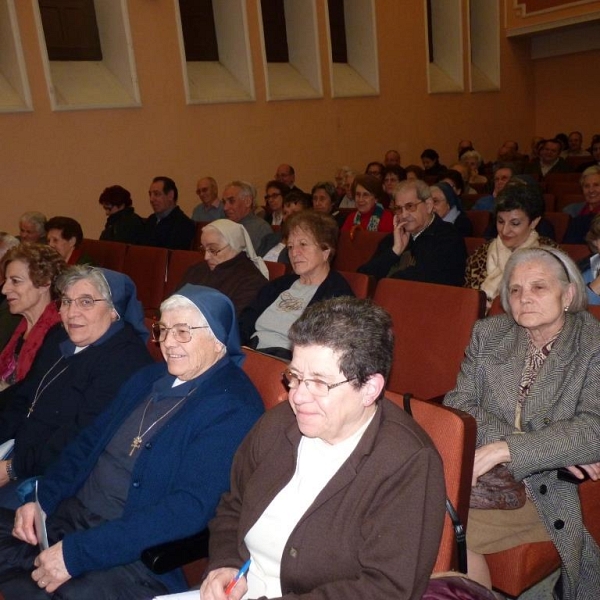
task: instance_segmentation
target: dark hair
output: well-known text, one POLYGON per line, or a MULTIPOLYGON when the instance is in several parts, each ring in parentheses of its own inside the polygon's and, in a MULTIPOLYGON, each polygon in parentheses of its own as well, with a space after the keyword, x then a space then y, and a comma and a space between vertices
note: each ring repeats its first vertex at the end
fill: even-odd
POLYGON ((119 207, 123 206, 128 207, 132 206, 132 199, 129 191, 121 186, 117 185, 113 185, 104 189, 99 198, 99 204, 104 205, 109 205, 119 207))
POLYGON ((178 190, 175 183, 171 178, 164 176, 158 176, 153 178, 153 183, 158 182, 163 182, 163 193, 167 194, 172 191, 175 205, 178 200, 178 190))
POLYGON ((355 195, 357 186, 360 185, 375 197, 376 202, 381 202, 385 193, 382 185, 382 181, 375 177, 367 174, 357 174, 355 177, 351 187, 353 196, 355 195))
POLYGON ((407 178, 408 173, 414 173, 417 177, 417 179, 421 179, 425 176, 425 172, 423 168, 417 165, 412 164, 405 167, 405 174, 407 178))
POLYGON ((365 171, 365 174, 369 174, 368 172, 370 168, 376 164, 379 168, 380 171, 382 174, 385 167, 381 162, 377 161, 372 161, 367 164, 365 171))
POLYGON ((328 215, 310 210, 304 210, 290 216, 286 221, 288 234, 295 229, 299 229, 310 233, 322 250, 330 250, 328 259, 330 263, 335 255, 339 233, 339 229, 337 223, 334 218, 328 215))
POLYGON ((561 145, 563 149, 564 150, 568 148, 568 136, 564 133, 559 133, 555 136, 553 141, 556 141, 561 144, 561 145))
POLYGON ((4 256, 2 262, 2 272, 5 277, 6 269, 9 263, 18 260, 27 263, 28 267, 29 276, 34 286, 37 288, 50 284, 51 297, 56 298, 58 294, 55 284, 57 279, 67 267, 66 263, 57 251, 47 245, 23 242, 19 245, 8 250, 4 256))
POLYGON ((506 212, 519 209, 526 213, 530 222, 539 217, 543 216, 545 205, 541 189, 538 184, 528 184, 517 177, 513 177, 498 195, 495 208, 494 216, 496 217, 499 212, 506 212))
POLYGON ((384 168, 382 175, 382 182, 388 173, 393 173, 399 178, 399 182, 407 179, 406 174, 406 170, 402 167, 398 165, 389 165, 384 168))
POLYGON ((436 162, 440 161, 439 160, 439 154, 433 149, 427 148, 429 149, 426 149, 421 153, 420 158, 427 158, 436 162))
POLYGON ((448 169, 440 174, 437 178, 437 182, 443 182, 444 179, 448 179, 452 181, 454 185, 454 187, 461 191, 458 192, 459 195, 463 193, 465 185, 464 180, 461 173, 454 169, 448 169))
POLYGON ((274 188, 278 189, 284 199, 291 190, 291 188, 285 184, 276 180, 271 180, 266 183, 265 190, 267 190, 270 188, 274 188))
POLYGON ((69 217, 58 216, 52 218, 47 221, 45 226, 46 232, 48 232, 53 229, 59 230, 63 239, 68 240, 74 237, 76 238, 75 248, 79 247, 83 240, 83 233, 82 228, 78 221, 69 217))
MULTIPOLYGON (((331 182, 327 181, 323 181, 315 183, 311 190, 311 203, 312 201, 312 197, 317 190, 322 190, 328 195, 331 200, 332 204, 332 212, 334 211, 338 204, 340 200, 337 194, 335 184, 331 182)), ((313 204, 310 205, 314 208, 313 204)))
POLYGON ((309 198, 308 195, 301 191, 294 189, 284 196, 283 205, 298 204, 302 204, 303 209, 307 209, 311 207, 312 202, 312 198, 309 198))
POLYGON ((337 297, 318 302, 308 307, 290 329, 288 334, 293 346, 320 345, 331 349, 339 356, 338 363, 339 369, 347 379, 352 379, 352 385, 357 389, 363 386, 371 375, 381 374, 387 382, 393 360, 394 338, 392 319, 386 311, 371 301, 350 297, 337 297))

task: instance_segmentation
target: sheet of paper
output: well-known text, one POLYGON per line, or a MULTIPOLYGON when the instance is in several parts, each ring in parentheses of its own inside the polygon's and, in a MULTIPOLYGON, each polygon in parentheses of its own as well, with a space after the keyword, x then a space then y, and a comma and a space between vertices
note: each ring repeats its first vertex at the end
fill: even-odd
POLYGON ((38 499, 38 480, 35 483, 35 506, 36 510, 35 515, 35 528, 39 546, 42 551, 49 547, 46 525, 46 515, 41 506, 38 499))
POLYGON ((194 590, 185 592, 167 595, 156 596, 153 600, 171 599, 172 600, 201 600, 201 598, 199 590, 194 590))
POLYGON ((7 459, 14 446, 15 441, 14 439, 10 439, 0 445, 0 460, 3 460, 7 459))

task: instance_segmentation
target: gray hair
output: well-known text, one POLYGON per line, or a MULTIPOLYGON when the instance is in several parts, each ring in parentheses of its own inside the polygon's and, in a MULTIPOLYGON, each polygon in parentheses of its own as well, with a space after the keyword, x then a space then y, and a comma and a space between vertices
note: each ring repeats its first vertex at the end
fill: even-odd
POLYGON ((582 187, 584 183, 584 182, 586 178, 587 177, 591 175, 600 175, 600 165, 592 165, 584 170, 582 174, 579 182, 582 187))
POLYGON ((8 250, 19 245, 20 241, 17 238, 6 232, 0 232, 0 259, 5 255, 8 250))
POLYGON ((38 235, 43 236, 45 235, 45 227, 47 220, 46 216, 42 213, 37 211, 29 211, 22 214, 19 219, 19 223, 25 222, 30 223, 35 226, 37 231, 38 235))
POLYGON ((578 268, 572 259, 565 253, 558 249, 546 246, 541 246, 536 248, 527 248, 515 250, 507 262, 500 285, 500 295, 502 306, 506 313, 512 316, 509 300, 509 287, 512 274, 515 268, 521 264, 534 261, 542 262, 552 270, 563 290, 566 290, 569 286, 573 286, 574 295, 567 312, 575 313, 587 309, 587 296, 585 284, 578 268))
POLYGON ((234 180, 227 184, 223 189, 230 187, 235 187, 239 188, 238 196, 251 198, 252 203, 252 207, 255 208, 256 196, 257 195, 256 188, 250 183, 245 181, 239 180, 234 180))
POLYGON ((424 201, 431 198, 431 191, 429 186, 424 181, 420 180, 406 180, 398 183, 395 188, 393 193, 394 199, 398 193, 405 192, 411 190, 415 191, 418 199, 424 201))
POLYGON ((116 311, 113 301, 110 287, 104 275, 100 269, 86 265, 74 265, 67 268, 57 279, 56 286, 60 296, 67 291, 76 283, 80 281, 89 281, 96 289, 98 293, 106 302, 108 307, 116 311))
POLYGON ((482 161, 482 157, 480 153, 478 151, 474 150, 468 150, 461 155, 460 160, 461 163, 465 164, 467 159, 472 158, 476 158, 478 162, 478 165, 481 165, 482 161))

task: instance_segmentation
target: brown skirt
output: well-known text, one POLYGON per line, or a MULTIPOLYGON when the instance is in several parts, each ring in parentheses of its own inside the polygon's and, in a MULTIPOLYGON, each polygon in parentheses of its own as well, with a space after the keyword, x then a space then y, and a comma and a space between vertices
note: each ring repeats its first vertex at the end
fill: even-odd
POLYGON ((470 509, 467 530, 467 545, 468 549, 480 554, 488 554, 502 551, 523 544, 550 540, 544 525, 540 518, 533 502, 527 498, 525 505, 521 508, 513 510, 492 510, 470 509))

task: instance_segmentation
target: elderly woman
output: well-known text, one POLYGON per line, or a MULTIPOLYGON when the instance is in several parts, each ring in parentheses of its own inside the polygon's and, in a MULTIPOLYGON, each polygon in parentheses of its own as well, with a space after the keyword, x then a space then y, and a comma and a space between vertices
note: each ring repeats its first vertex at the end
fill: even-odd
POLYGON ((21 320, 0 355, 0 389, 4 389, 22 379, 28 373, 49 329, 58 323, 60 319, 55 302, 57 295, 55 287, 56 279, 66 267, 64 260, 56 251, 45 245, 24 243, 7 251, 2 263, 4 283, 2 288, 10 313, 23 316, 21 320))
POLYGON ((520 248, 530 248, 542 245, 558 247, 553 240, 538 235, 536 228, 543 214, 544 202, 538 187, 517 181, 507 184, 498 196, 494 212, 498 236, 479 247, 467 260, 465 279, 465 287, 483 290, 486 294, 488 309, 495 297, 499 295, 500 284, 506 263, 514 251, 520 248))
POLYGON ((382 203, 386 208, 393 204, 394 193, 397 186, 400 182, 406 180, 408 176, 408 172, 398 165, 390 165, 385 167, 382 176, 382 181, 385 194, 385 199, 382 203))
POLYGON ((430 187, 433 204, 433 211, 444 221, 453 224, 460 233, 466 237, 472 236, 473 232, 473 226, 467 215, 462 211, 462 202, 449 183, 442 181, 430 187))
POLYGON ((317 182, 313 187, 311 191, 312 203, 312 208, 317 212, 327 214, 333 217, 340 228, 345 220, 345 215, 342 215, 337 208, 339 201, 335 186, 332 182, 322 181, 324 182, 317 182))
POLYGON ((131 375, 151 361, 145 342, 148 336, 144 323, 142 306, 137 299, 134 283, 125 275, 92 267, 74 266, 64 272, 57 280, 62 328, 55 328, 47 335, 32 368, 23 380, 0 393, 0 443, 15 438, 13 457, 0 463, 0 487, 0 505, 13 506, 16 501, 14 490, 20 479, 42 474, 58 457, 63 448, 108 405, 120 387, 131 375))
POLYGON ((207 286, 218 290, 230 298, 238 315, 253 300, 268 281, 268 270, 263 260, 255 254, 248 232, 243 226, 228 219, 218 219, 203 227, 201 237, 201 249, 204 253, 205 260, 189 268, 178 285, 178 289, 187 283, 207 286))
POLYGON ((303 312, 307 306, 324 299, 337 296, 354 295, 344 277, 329 267, 334 256, 338 235, 338 229, 334 220, 329 216, 311 211, 303 211, 291 217, 287 222, 289 233, 287 243, 288 254, 294 273, 277 278, 262 289, 258 296, 240 315, 240 327, 242 342, 264 352, 285 358, 291 357, 290 344, 288 333, 290 326, 303 312))
POLYGON ((19 238, 21 242, 37 243, 44 244, 46 241, 46 232, 45 227, 46 221, 46 217, 43 213, 36 211, 29 211, 21 214, 19 221, 19 238))
POLYGON ((475 150, 468 150, 462 154, 459 161, 468 169, 468 176, 465 181, 470 184, 487 184, 488 182, 487 178, 479 173, 479 169, 483 161, 480 153, 475 150))
POLYGON ((264 198, 267 204, 268 212, 266 219, 270 224, 276 226, 281 225, 283 218, 283 202, 290 189, 286 184, 275 180, 270 180, 266 186, 266 193, 264 198))
POLYGON ((600 550, 583 525, 577 487, 571 483, 557 479, 557 469, 565 467, 580 479, 586 472, 593 479, 600 478, 600 394, 597 383, 600 372, 600 323, 586 311, 586 294, 582 278, 573 262, 563 253, 552 247, 517 249, 507 262, 500 287, 502 304, 507 314, 482 320, 476 323, 455 389, 445 397, 445 404, 469 412, 477 419, 477 438, 473 482, 497 465, 504 464, 517 481, 524 481, 528 497, 523 507, 513 510, 470 510, 468 526, 469 575, 489 587, 490 581, 485 555, 530 542, 552 540, 562 558, 562 599, 567 600, 595 598, 600 587, 600 550))
POLYGON ((83 264, 91 264, 92 262, 88 256, 84 255, 80 247, 83 240, 83 231, 80 224, 76 220, 69 217, 54 217, 47 221, 46 226, 48 245, 55 249, 64 259, 68 265, 83 264))
POLYGON ((136 214, 132 202, 130 191, 118 185, 113 185, 104 189, 99 198, 99 203, 104 210, 107 218, 105 227, 100 236, 100 240, 120 242, 134 244, 143 244, 145 228, 143 218, 136 214))
POLYGON ((159 342, 165 361, 143 369, 121 388, 108 409, 65 451, 58 462, 39 483, 38 496, 47 517, 50 548, 39 553, 34 530, 34 503, 24 504, 17 512, 0 510, 0 589, 7 600, 46 599, 54 593, 65 600, 124 598, 135 600, 147 600, 155 595, 185 590, 186 585, 180 568, 158 577, 141 564, 139 557, 144 548, 193 534, 206 527, 227 484, 234 451, 264 410, 260 396, 240 367, 243 360, 233 306, 223 294, 208 287, 187 285, 161 305, 161 320, 153 326, 153 338, 159 342))
POLYGON ((385 209, 382 203, 384 200, 384 192, 382 184, 380 180, 372 176, 364 174, 361 174, 356 176, 352 185, 352 194, 355 201, 356 210, 348 215, 342 227, 342 231, 349 231, 356 228, 368 231, 380 231, 388 233, 393 230, 393 215, 390 211, 385 209))
POLYGON ((600 165, 588 167, 583 173, 580 179, 580 183, 585 202, 568 205, 563 211, 573 216, 563 239, 563 243, 571 243, 580 244, 585 243, 586 235, 590 227, 591 222, 595 215, 600 214, 600 165))
POLYGON ((294 357, 283 375, 289 387, 289 400, 268 411, 243 442, 235 457, 231 478, 231 491, 223 496, 215 518, 210 524, 210 570, 201 590, 202 600, 253 598, 354 598, 416 600, 424 591, 437 554, 444 512, 444 487, 441 461, 428 438, 404 412, 383 397, 393 355, 393 335, 390 315, 370 301, 336 297, 310 306, 290 329, 294 357), (228 596, 223 591, 247 558, 252 559, 247 577, 239 581, 228 596))

